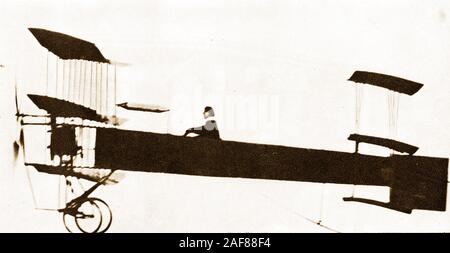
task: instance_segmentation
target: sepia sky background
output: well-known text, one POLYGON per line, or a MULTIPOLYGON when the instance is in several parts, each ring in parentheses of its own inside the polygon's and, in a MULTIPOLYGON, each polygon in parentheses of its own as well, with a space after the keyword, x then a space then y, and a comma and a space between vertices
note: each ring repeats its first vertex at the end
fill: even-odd
MULTIPOLYGON (((35 110, 24 94, 29 93, 44 94, 47 77, 47 51, 39 45, 27 28, 31 27, 49 29, 94 42, 108 59, 130 64, 117 68, 118 101, 158 104, 169 107, 171 112, 156 115, 118 110, 120 116, 128 119, 123 128, 143 130, 181 135, 186 128, 202 124, 202 109, 206 104, 214 107, 222 139, 231 140, 353 152, 353 144, 345 139, 355 131, 355 85, 347 80, 356 69, 389 74, 424 83, 424 87, 413 96, 401 95, 397 139, 420 147, 416 155, 450 157, 450 3, 446 1, 359 1, 355 0, 325 1, 226 0, 106 1, 17 1, 1 0, 0 5, 0 65, 0 99, 0 231, 65 232, 59 213, 34 210, 24 166, 12 166, 12 143, 17 133, 14 115, 14 81, 19 86, 21 107, 28 112, 35 110)), ((364 204, 343 202, 341 197, 350 196, 354 186, 258 180, 214 178, 159 174, 127 173, 127 177, 119 185, 103 187, 95 194, 110 204, 114 217, 110 232, 328 232, 304 218, 322 220, 325 225, 341 232, 450 231, 450 212, 415 211, 410 215, 364 204)), ((388 137, 387 90, 365 85, 360 133, 388 137)), ((40 207, 56 206, 58 177, 39 175, 30 168, 32 181, 38 193, 40 207)), ((388 187, 358 187, 354 188, 357 196, 388 200, 388 187)), ((366 146, 361 150, 369 154, 388 155, 388 150, 366 146)), ((37 135, 32 143, 40 145, 37 135)))

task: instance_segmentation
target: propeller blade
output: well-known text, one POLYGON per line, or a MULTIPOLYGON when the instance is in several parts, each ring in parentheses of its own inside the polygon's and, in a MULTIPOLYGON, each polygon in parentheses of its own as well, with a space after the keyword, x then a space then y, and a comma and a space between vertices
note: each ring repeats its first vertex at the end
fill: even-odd
POLYGON ((13 154, 14 158, 13 156, 14 160, 13 158, 14 166, 16 162, 17 162, 19 153, 20 146, 19 145, 15 140, 13 143, 13 154))
POLYGON ((18 98, 17 85, 17 81, 15 81, 15 101, 16 115, 19 115, 20 113, 18 102, 18 98))
POLYGON ((16 139, 13 143, 13 161, 15 167, 19 154, 21 146, 23 149, 23 157, 25 162, 24 138, 24 134, 21 115, 20 110, 19 104, 18 93, 17 81, 15 78, 14 91, 16 115, 17 128, 16 129, 20 128, 20 133, 18 137, 18 139, 16 135, 16 139))
POLYGON ((20 134, 19 141, 19 145, 23 147, 24 145, 24 134, 23 129, 21 129, 20 134))
POLYGON ((18 139, 16 135, 17 140, 13 142, 13 160, 14 164, 17 162, 19 154, 20 149, 21 145, 22 147, 24 142, 23 130, 21 122, 19 119, 20 115, 20 112, 18 100, 18 93, 17 82, 15 79, 14 92, 15 99, 16 119, 17 123, 21 125, 17 127, 19 128, 20 126, 20 132, 19 137, 18 139))
POLYGON ((19 146, 22 147, 23 160, 24 162, 26 161, 25 158, 26 157, 25 154, 25 148, 24 137, 24 133, 23 128, 21 128, 20 133, 19 142, 19 146))

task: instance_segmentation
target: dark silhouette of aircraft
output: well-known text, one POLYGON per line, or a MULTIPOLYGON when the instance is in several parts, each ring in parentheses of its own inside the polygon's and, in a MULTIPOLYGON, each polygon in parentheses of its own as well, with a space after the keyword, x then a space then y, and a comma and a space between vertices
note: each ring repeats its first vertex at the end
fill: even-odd
MULTIPOLYGON (((16 102, 17 118, 21 126, 32 125, 45 125, 49 127, 48 133, 51 137, 51 142, 48 148, 53 158, 52 163, 44 164, 28 162, 24 154, 25 165, 34 167, 39 172, 64 176, 66 180, 66 187, 73 190, 75 186, 74 179, 83 179, 95 182, 91 187, 71 199, 66 200, 65 206, 56 210, 63 214, 64 223, 69 231, 74 231, 68 224, 68 219, 74 220, 78 229, 84 232, 105 232, 111 224, 112 212, 104 201, 89 196, 101 185, 118 183, 121 176, 115 176, 118 170, 127 171, 153 172, 214 177, 243 178, 359 185, 386 186, 390 188, 389 202, 385 202, 348 196, 344 201, 354 201, 391 209, 405 213, 410 213, 416 209, 439 211, 446 211, 448 164, 448 158, 415 156, 418 147, 392 139, 358 134, 351 134, 348 139, 355 142, 355 152, 345 152, 260 144, 223 140, 216 138, 197 138, 119 129, 108 123, 107 116, 100 114, 98 108, 90 108, 80 103, 46 95, 29 94, 28 96, 37 107, 46 111, 45 115, 22 114, 19 110, 16 92, 16 102), (358 148, 361 143, 380 146, 402 153, 388 156, 379 156, 360 154, 358 148), (95 129, 95 150, 92 163, 82 162, 88 154, 85 140, 94 137, 86 134, 85 129, 95 129), (43 123, 29 123, 25 120, 29 117, 40 117, 47 120, 43 123), (78 123, 68 122, 63 119, 79 119, 78 123), (92 219, 92 226, 87 228, 84 224, 92 219), (86 209, 99 210, 90 212, 86 209)), ((106 64, 111 63, 101 53, 94 44, 71 36, 42 29, 29 29, 41 45, 63 60, 74 59, 106 64)), ((419 91, 423 84, 392 76, 371 72, 357 71, 348 79, 357 83, 373 85, 403 94, 412 95, 419 91)), ((158 107, 132 106, 132 104, 117 104, 125 109, 152 112, 166 111, 158 107)), ((22 127, 20 140, 14 145, 22 147, 25 152, 25 143, 22 127)))

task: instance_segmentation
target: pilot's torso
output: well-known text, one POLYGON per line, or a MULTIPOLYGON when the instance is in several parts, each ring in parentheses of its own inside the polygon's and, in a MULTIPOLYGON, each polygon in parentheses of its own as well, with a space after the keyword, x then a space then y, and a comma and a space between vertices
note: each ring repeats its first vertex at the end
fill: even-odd
POLYGON ((217 124, 215 120, 213 119, 211 119, 206 121, 204 126, 202 128, 202 132, 201 136, 211 138, 215 138, 220 139, 220 136, 217 124))

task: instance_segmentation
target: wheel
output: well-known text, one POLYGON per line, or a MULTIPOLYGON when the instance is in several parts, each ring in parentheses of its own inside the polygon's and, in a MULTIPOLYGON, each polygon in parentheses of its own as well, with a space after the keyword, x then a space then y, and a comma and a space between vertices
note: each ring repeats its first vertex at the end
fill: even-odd
POLYGON ((100 228, 102 224, 102 213, 100 208, 95 202, 92 198, 88 198, 85 200, 76 207, 75 222, 80 231, 84 233, 96 233, 100 228))
POLYGON ((100 228, 102 224, 102 216, 100 207, 91 198, 87 198, 80 203, 76 203, 71 206, 66 208, 63 212, 63 221, 65 226, 68 231, 72 233, 77 232, 76 227, 80 231, 84 233, 93 233, 97 232, 100 228))
POLYGON ((103 233, 107 231, 111 225, 112 221, 112 213, 109 207, 106 202, 98 198, 87 198, 82 202, 76 204, 63 213, 63 221, 66 229, 71 233, 78 232, 80 231, 84 233, 103 233))
POLYGON ((75 233, 77 229, 75 221, 75 217, 72 215, 67 213, 63 213, 63 222, 66 229, 69 233, 75 233))
POLYGON ((97 198, 90 198, 99 208, 101 212, 102 219, 102 223, 98 231, 96 232, 101 233, 103 233, 107 231, 111 225, 112 221, 112 212, 111 210, 105 201, 102 200, 97 198))

